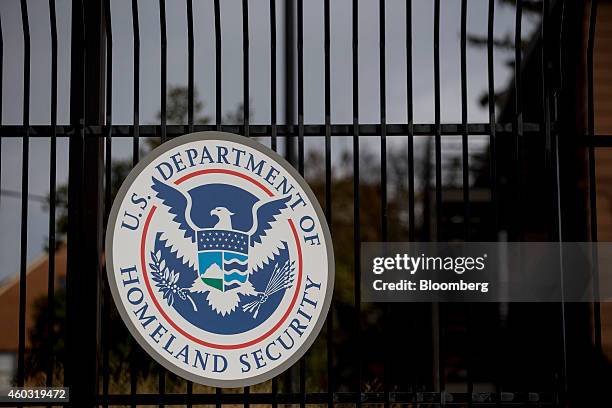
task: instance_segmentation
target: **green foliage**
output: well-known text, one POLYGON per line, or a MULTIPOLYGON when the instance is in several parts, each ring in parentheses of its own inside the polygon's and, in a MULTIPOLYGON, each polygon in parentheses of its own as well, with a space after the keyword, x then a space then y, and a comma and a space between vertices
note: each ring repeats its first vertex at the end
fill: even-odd
MULTIPOLYGON (((166 118, 168 124, 184 124, 188 122, 188 88, 177 86, 169 89, 167 96, 167 105, 166 118)), ((194 89, 194 123, 203 124, 209 124, 212 119, 208 116, 201 113, 205 106, 205 103, 199 99, 197 89, 194 89)), ((161 112, 158 112, 157 117, 161 121, 161 112)))

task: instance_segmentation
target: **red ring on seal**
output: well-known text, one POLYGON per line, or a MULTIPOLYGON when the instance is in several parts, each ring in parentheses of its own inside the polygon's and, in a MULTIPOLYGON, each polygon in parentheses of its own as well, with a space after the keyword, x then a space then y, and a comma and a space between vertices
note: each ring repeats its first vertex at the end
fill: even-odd
MULTIPOLYGON (((165 312, 162 308, 152 290, 148 275, 146 268, 145 253, 146 244, 145 240, 151 220, 157 208, 156 206, 152 206, 150 211, 147 216, 143 229, 140 246, 141 266, 145 283, 150 296, 159 312, 173 328, 184 336, 197 343, 208 347, 227 350, 236 349, 247 347, 260 342, 268 337, 278 329, 286 320, 296 303, 301 284, 303 268, 302 267, 302 251, 301 247, 295 226, 292 220, 288 220, 289 225, 295 240, 298 256, 298 276, 297 285, 290 304, 280 320, 269 330, 260 336, 250 341, 236 344, 218 344, 205 341, 198 338, 188 333, 178 326, 165 312)), ((218 169, 206 169, 192 172, 178 179, 174 183, 177 185, 193 177, 206 174, 212 174, 216 173, 227 174, 242 178, 254 184, 264 191, 269 197, 273 196, 272 192, 262 184, 256 180, 246 175, 232 170, 218 169)))

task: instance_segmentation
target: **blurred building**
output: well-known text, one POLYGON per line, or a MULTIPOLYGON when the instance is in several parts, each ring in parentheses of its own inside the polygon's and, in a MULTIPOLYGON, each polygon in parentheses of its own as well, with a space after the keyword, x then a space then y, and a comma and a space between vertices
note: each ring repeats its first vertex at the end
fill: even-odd
MULTIPOLYGON (((598 10, 593 61, 594 65, 593 79, 594 83, 594 112, 595 116, 594 129, 596 135, 612 136, 612 1, 599 1, 598 10)), ((601 241, 612 241, 612 148, 597 148, 596 153, 598 239, 601 241)), ((612 361, 612 303, 602 303, 602 317, 603 347, 606 357, 612 361)))
MULTIPOLYGON (((0 283, 0 388, 11 384, 17 369, 17 357, 19 341, 19 275, 17 274, 0 283)), ((48 255, 45 253, 29 265, 26 272, 27 278, 25 332, 26 330, 25 345, 27 351, 30 347, 30 338, 29 334, 35 322, 34 315, 38 302, 43 302, 47 299, 49 264, 48 255)), ((66 277, 66 246, 62 246, 55 252, 55 289, 65 287, 66 277)))

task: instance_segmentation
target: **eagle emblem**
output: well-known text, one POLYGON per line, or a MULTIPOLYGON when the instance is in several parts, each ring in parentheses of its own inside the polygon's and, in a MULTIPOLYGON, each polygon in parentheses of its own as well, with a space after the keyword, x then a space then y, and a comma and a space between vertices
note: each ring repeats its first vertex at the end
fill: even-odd
MULTIPOLYGON (((256 319, 262 306, 274 295, 291 287, 294 280, 294 264, 290 258, 285 234, 271 233, 272 229, 287 230, 284 213, 288 206, 291 195, 266 200, 252 199, 252 205, 229 194, 227 204, 214 206, 210 211, 205 202, 219 200, 217 196, 211 197, 210 190, 184 192, 177 188, 152 177, 152 189, 166 210, 169 228, 161 232, 159 242, 163 243, 159 257, 163 257, 164 252, 175 259, 182 260, 176 265, 182 265, 182 272, 193 273, 193 278, 182 288, 171 287, 181 299, 189 299, 194 312, 198 312, 198 297, 220 317, 229 316, 239 310, 256 319)), ((160 281, 166 291, 168 286, 161 272, 160 281)), ((176 274, 175 284, 179 279, 176 274)))
POLYGON ((151 357, 180 377, 213 387, 243 387, 269 380, 289 367, 306 352, 320 331, 331 304, 334 281, 334 260, 331 236, 317 198, 297 170, 258 140, 222 132, 199 132, 173 138, 155 149, 132 170, 119 189, 108 217, 105 252, 107 281, 119 314, 135 339, 151 357))

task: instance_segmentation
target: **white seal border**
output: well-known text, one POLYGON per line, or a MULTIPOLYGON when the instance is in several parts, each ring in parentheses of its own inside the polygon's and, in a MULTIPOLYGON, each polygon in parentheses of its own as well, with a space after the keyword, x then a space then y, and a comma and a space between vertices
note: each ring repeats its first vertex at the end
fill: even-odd
POLYGON ((147 154, 130 172, 122 184, 114 200, 107 224, 107 232, 105 242, 105 252, 107 276, 113 298, 121 317, 131 334, 145 351, 156 361, 170 371, 182 377, 197 383, 210 386, 231 388, 251 386, 271 379, 285 371, 298 361, 310 348, 318 336, 327 318, 333 294, 335 278, 335 264, 333 246, 327 221, 316 197, 307 183, 295 168, 280 155, 262 144, 248 138, 234 134, 223 132, 208 131, 191 133, 171 139, 147 154), (115 226, 121 205, 134 181, 147 166, 164 153, 176 147, 196 141, 215 141, 229 141, 250 147, 271 158, 292 176, 306 194, 319 220, 326 245, 328 262, 328 272, 327 287, 321 312, 314 326, 300 347, 283 362, 276 367, 268 371, 249 378, 221 380, 196 375, 177 366, 162 358, 158 353, 144 338, 142 334, 135 326, 128 315, 120 296, 118 287, 115 279, 112 246, 115 226))

